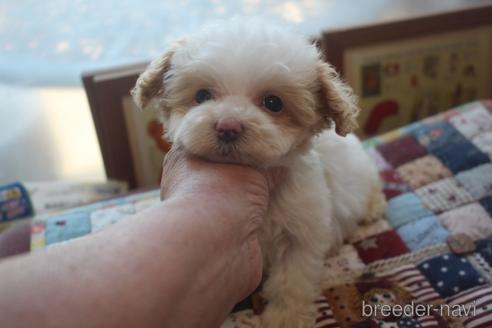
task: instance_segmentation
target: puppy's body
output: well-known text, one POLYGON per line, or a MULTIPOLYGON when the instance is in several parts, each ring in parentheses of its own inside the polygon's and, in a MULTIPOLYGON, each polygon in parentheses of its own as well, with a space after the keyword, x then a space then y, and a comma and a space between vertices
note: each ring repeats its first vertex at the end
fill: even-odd
POLYGON ((318 153, 323 164, 326 182, 332 194, 331 199, 333 206, 333 216, 341 230, 343 239, 348 238, 360 222, 369 223, 381 217, 384 212, 386 203, 377 169, 363 148, 358 138, 354 135, 350 134, 343 138, 336 134, 331 130, 324 131, 314 144, 314 148, 318 153))
POLYGON ((289 175, 282 187, 273 197, 268 215, 260 236, 268 274, 268 278, 264 286, 264 295, 270 302, 263 316, 269 327, 312 327, 312 319, 315 315, 315 308, 313 302, 320 292, 318 283, 323 269, 323 261, 327 254, 335 251, 357 226, 363 220, 371 221, 379 217, 384 209, 385 202, 380 192, 381 187, 375 167, 369 164, 370 160, 356 137, 352 135, 342 138, 329 129, 314 139, 312 149, 304 154, 298 154, 287 159, 282 164, 289 168, 289 175))
POLYGON ((154 61, 140 77, 132 93, 137 104, 144 109, 153 99, 163 112, 167 139, 180 145, 189 153, 216 161, 247 164, 260 167, 285 166, 288 170, 287 176, 272 196, 265 223, 260 232, 260 240, 264 255, 267 278, 263 292, 269 304, 262 316, 262 324, 266 327, 309 327, 314 324, 315 310, 313 302, 318 295, 324 257, 328 252, 336 249, 361 220, 373 220, 379 215, 384 204, 376 171, 356 138, 350 135, 344 138, 356 125, 357 108, 349 88, 340 81, 330 65, 320 60, 318 50, 301 37, 279 28, 252 21, 232 21, 203 30, 177 45, 154 61))

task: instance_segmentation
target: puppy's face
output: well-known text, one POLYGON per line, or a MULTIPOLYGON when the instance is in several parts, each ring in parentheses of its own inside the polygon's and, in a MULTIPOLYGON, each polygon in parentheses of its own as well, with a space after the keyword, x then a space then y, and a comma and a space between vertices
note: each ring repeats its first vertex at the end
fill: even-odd
POLYGON ((355 119, 357 112, 349 89, 339 81, 333 69, 327 64, 320 61, 317 50, 300 37, 286 32, 279 28, 262 25, 254 27, 249 24, 233 21, 205 29, 193 37, 177 45, 153 62, 140 77, 132 93, 137 104, 143 108, 153 99, 163 111, 167 138, 172 142, 182 145, 188 152, 214 161, 231 162, 263 166, 273 165, 289 154, 301 149, 313 135, 325 128, 330 128, 334 121, 337 133, 344 135, 356 126, 355 119))

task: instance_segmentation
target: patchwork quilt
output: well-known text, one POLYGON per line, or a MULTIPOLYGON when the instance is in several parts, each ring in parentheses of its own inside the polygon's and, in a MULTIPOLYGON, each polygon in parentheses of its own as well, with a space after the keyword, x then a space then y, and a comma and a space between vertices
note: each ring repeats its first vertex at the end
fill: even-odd
MULTIPOLYGON (((471 328, 492 327, 492 99, 468 104, 366 141, 366 150, 377 166, 384 184, 384 192, 389 203, 384 219, 359 229, 334 257, 326 259, 321 295, 316 302, 318 313, 315 328, 355 327, 467 327, 471 328)), ((37 217, 33 220, 31 241, 33 250, 46 247, 102 229, 159 201, 159 190, 110 200, 68 210, 54 215, 37 217)), ((264 306, 260 291, 239 304, 222 327, 260 327, 260 315, 264 306)))
MULTIPOLYGON (((337 255, 326 260, 321 294, 316 303, 318 310, 316 328, 355 327, 492 327, 492 101, 487 100, 468 104, 366 141, 365 148, 379 169, 388 203, 385 219, 359 229, 347 244, 342 247, 337 255)), ((223 327, 260 327, 259 315, 263 307, 260 291, 237 306, 235 312, 229 316, 223 327)))

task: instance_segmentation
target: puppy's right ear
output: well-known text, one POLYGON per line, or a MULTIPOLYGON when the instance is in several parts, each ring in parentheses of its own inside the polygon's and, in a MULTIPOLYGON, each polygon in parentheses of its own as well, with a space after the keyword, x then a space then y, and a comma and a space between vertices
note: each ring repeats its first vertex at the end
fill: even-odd
POLYGON ((164 81, 166 72, 170 69, 172 57, 176 50, 177 46, 174 46, 159 57, 152 61, 144 72, 138 77, 135 87, 131 90, 131 94, 136 105, 142 110, 146 108, 156 96, 161 95, 165 90, 164 81))

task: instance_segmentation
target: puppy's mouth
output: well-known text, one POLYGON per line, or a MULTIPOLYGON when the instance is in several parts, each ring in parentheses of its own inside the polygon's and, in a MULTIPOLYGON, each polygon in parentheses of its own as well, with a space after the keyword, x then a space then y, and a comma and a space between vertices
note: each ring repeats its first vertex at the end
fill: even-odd
POLYGON ((236 145, 227 143, 228 144, 225 144, 219 141, 218 146, 217 154, 222 157, 228 157, 237 158, 238 148, 236 145))
POLYGON ((189 148, 183 145, 185 149, 195 155, 214 162, 249 165, 260 165, 263 163, 247 152, 247 136, 242 136, 233 141, 225 141, 218 138, 207 147, 202 149, 193 149, 193 147, 189 148))
POLYGON ((243 148, 245 148, 246 138, 243 134, 234 140, 230 141, 225 141, 219 138, 218 139, 216 144, 216 148, 215 157, 219 160, 225 162, 245 164, 250 164, 248 158, 248 157, 243 148))

